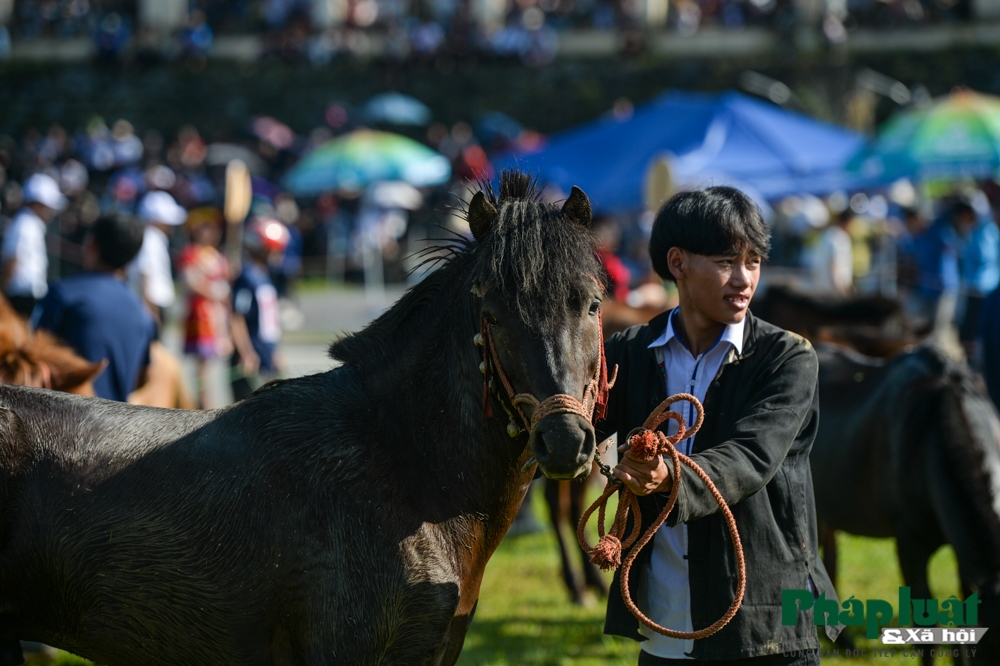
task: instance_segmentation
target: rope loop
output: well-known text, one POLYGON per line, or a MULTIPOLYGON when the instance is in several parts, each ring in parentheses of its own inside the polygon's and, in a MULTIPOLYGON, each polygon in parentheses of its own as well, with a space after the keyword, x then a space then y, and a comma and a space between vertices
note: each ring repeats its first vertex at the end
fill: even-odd
POLYGON ((621 483, 609 483, 600 497, 583 514, 577 529, 578 541, 593 563, 606 571, 621 567, 620 579, 622 598, 627 608, 644 626, 664 636, 680 639, 701 639, 716 633, 734 617, 743 600, 746 582, 745 561, 742 545, 734 518, 728 505, 706 472, 691 459, 678 451, 674 446, 680 441, 697 433, 703 424, 704 410, 700 401, 691 394, 672 395, 657 406, 641 427, 633 429, 626 438, 630 455, 639 460, 650 461, 660 454, 670 458, 673 481, 666 505, 647 530, 639 537, 642 521, 636 495, 627 487, 622 488, 613 522, 606 533, 604 526, 608 499, 621 487, 621 483), (692 469, 709 490, 723 514, 732 539, 738 567, 736 594, 730 606, 722 617, 710 626, 694 631, 680 631, 660 626, 642 613, 632 599, 629 589, 629 577, 631 566, 639 552, 652 538, 668 517, 676 502, 680 486, 682 464, 692 469), (689 428, 680 414, 668 408, 678 401, 689 401, 698 412, 695 424, 689 428), (596 509, 598 513, 598 544, 593 547, 588 545, 585 535, 585 526, 596 509), (656 429, 671 418, 678 422, 678 433, 668 436, 656 429), (625 532, 630 511, 633 517, 633 529, 626 539, 625 532), (623 558, 621 552, 631 548, 623 558))

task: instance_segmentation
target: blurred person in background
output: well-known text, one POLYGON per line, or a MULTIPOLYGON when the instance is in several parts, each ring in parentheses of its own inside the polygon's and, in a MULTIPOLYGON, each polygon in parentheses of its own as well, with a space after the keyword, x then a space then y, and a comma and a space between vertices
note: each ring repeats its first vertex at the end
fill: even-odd
POLYGON ((813 244, 807 248, 804 263, 810 270, 812 288, 819 293, 847 296, 853 291, 853 252, 852 241, 848 228, 853 218, 853 211, 848 207, 837 215, 832 223, 819 233, 813 244))
POLYGON ((959 308, 959 337, 969 361, 975 368, 981 363, 979 338, 982 301, 1000 285, 1000 231, 987 213, 979 214, 972 197, 959 198, 953 209, 952 223, 958 236, 959 248, 959 263, 962 291, 962 302, 959 308))
POLYGON ((169 248, 169 237, 175 227, 183 223, 187 216, 186 210, 177 203, 169 193, 154 190, 144 196, 138 207, 138 216, 145 225, 142 247, 128 271, 129 282, 141 297, 160 331, 164 323, 164 310, 175 302, 176 295, 172 275, 169 248))
POLYGON ((187 223, 191 232, 191 242, 182 250, 178 262, 184 284, 188 292, 184 347, 185 354, 196 356, 200 402, 202 409, 206 408, 208 392, 208 360, 228 356, 232 350, 229 334, 229 308, 230 292, 228 262, 218 248, 222 235, 222 218, 220 212, 212 207, 192 210, 187 223))
POLYGON ((927 228, 926 221, 918 208, 914 207, 903 207, 900 211, 899 217, 902 224, 897 227, 897 238, 896 277, 901 299, 906 305, 912 297, 912 293, 919 280, 919 264, 916 249, 916 240, 927 228))
POLYGON ((37 301, 46 295, 48 262, 46 235, 47 226, 66 205, 66 199, 61 192, 55 179, 45 174, 35 174, 28 179, 23 188, 23 207, 12 220, 4 236, 0 259, 0 278, 4 292, 15 311, 24 317, 30 317, 37 301))
POLYGON ((616 300, 625 303, 628 299, 631 276, 630 271, 616 254, 619 249, 622 235, 621 227, 614 218, 607 216, 600 216, 595 219, 593 225, 593 232, 598 241, 596 253, 609 276, 611 283, 611 293, 616 300))
POLYGON ((231 361, 233 398, 236 402, 250 395, 257 387, 283 370, 283 364, 276 350, 281 334, 277 293, 269 277, 269 266, 279 264, 290 241, 290 235, 286 226, 278 220, 267 217, 255 217, 248 223, 244 235, 244 259, 241 271, 234 284, 231 323, 231 332, 234 351, 231 361))
POLYGON ((912 313, 933 322, 935 334, 939 334, 953 324, 960 283, 958 238, 951 220, 953 211, 949 209, 941 215, 925 230, 914 237, 912 246, 917 268, 917 280, 909 305, 912 313))
POLYGON ((90 362, 107 361, 108 367, 92 382, 97 397, 125 402, 130 393, 142 383, 142 376, 150 361, 150 345, 155 337, 155 325, 139 298, 125 283, 125 266, 135 257, 143 243, 143 227, 131 217, 119 215, 108 215, 98 218, 84 244, 83 255, 85 272, 55 283, 40 304, 37 327, 52 332, 90 362))

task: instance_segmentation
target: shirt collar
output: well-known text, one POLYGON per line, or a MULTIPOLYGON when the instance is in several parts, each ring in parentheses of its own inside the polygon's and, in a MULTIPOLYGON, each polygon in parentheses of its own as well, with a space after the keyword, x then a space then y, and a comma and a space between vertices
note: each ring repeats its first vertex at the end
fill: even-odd
MULTIPOLYGON (((741 321, 725 326, 718 342, 727 342, 732 345, 737 355, 742 354, 744 331, 746 316, 741 321)), ((670 340, 676 337, 673 325, 673 320, 678 312, 679 308, 675 308, 670 314, 668 318, 666 327, 663 333, 651 343, 647 347, 651 349, 664 346, 668 344, 670 340)))

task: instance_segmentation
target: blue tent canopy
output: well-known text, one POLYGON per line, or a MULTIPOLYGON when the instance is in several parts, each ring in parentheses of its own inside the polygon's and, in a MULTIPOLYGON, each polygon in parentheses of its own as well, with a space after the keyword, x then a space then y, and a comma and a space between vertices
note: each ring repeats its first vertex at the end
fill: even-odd
POLYGON ((796 192, 826 192, 838 189, 857 189, 869 183, 858 176, 843 174, 842 167, 865 143, 861 135, 735 92, 712 94, 670 92, 637 108, 629 119, 603 118, 553 136, 538 152, 504 155, 494 161, 498 168, 518 167, 567 192, 574 184, 586 191, 597 211, 635 210, 643 207, 643 182, 650 163, 667 155, 677 184, 701 184, 716 177, 745 183, 768 200, 796 192))

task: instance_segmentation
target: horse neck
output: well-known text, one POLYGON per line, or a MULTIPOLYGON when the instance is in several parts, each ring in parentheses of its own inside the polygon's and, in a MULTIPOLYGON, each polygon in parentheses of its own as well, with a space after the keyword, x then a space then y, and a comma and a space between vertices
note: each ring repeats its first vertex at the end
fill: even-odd
POLYGON ((384 422, 389 454, 400 467, 401 477, 421 503, 437 507, 438 518, 472 514, 483 518, 493 528, 505 533, 532 477, 519 471, 526 454, 526 436, 512 439, 507 435, 505 413, 495 407, 491 419, 483 416, 483 376, 479 370, 483 349, 474 345, 473 337, 479 331, 478 302, 456 286, 445 290, 403 323, 396 339, 403 341, 396 356, 398 363, 390 363, 370 384, 378 387, 380 403, 394 405, 384 422))

